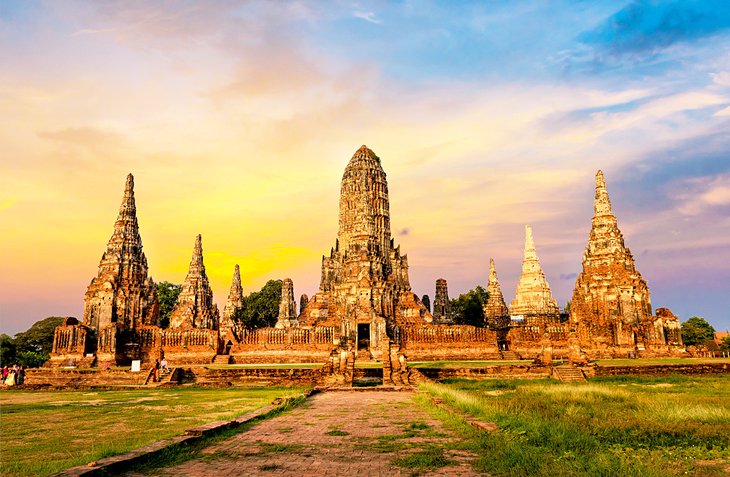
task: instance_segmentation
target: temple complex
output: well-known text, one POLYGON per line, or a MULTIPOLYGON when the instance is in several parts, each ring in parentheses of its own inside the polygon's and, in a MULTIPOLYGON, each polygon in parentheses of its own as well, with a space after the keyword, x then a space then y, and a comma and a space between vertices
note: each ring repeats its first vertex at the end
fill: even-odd
POLYGON ((668 341, 676 345, 681 344, 672 330, 678 326, 678 320, 667 310, 659 317, 653 317, 649 290, 646 282, 636 268, 632 254, 625 244, 610 202, 603 174, 600 170, 596 173, 595 184, 594 213, 590 232, 582 263, 582 270, 576 281, 570 308, 571 321, 577 328, 581 348, 589 349, 599 353, 610 355, 637 348, 642 349, 666 345, 668 341), (662 323, 659 327, 654 326, 657 320, 662 323))
POLYGON ((452 317, 450 300, 448 294, 448 288, 447 281, 442 278, 436 280, 436 286, 433 307, 433 324, 453 324, 453 317, 452 317))
POLYGON ((544 319, 556 322, 559 318, 559 308, 557 302, 553 299, 550 288, 540 264, 536 251, 531 227, 526 224, 525 231, 524 258, 522 266, 522 272, 517 286, 515 299, 511 303, 509 310, 511 316, 522 316, 527 321, 533 321, 537 319, 544 319))
POLYGON ((213 301, 213 294, 205 269, 203 261, 202 240, 201 235, 197 235, 189 268, 175 307, 170 317, 170 328, 198 328, 218 330, 219 313, 217 305, 213 301))
POLYGON ((484 307, 484 314, 487 325, 495 326, 502 319, 509 316, 509 311, 505 303, 498 279, 495 266, 494 259, 490 258, 490 266, 489 277, 486 290, 487 290, 488 297, 484 307))
POLYGON ((611 207, 602 172, 598 171, 592 225, 570 308, 570 317, 563 320, 539 262, 530 226, 526 227, 522 272, 512 304, 507 308, 491 258, 483 326, 454 324, 446 279, 437 279, 432 314, 425 294, 422 301, 411 289, 407 259, 391 236, 388 185, 380 158, 364 145, 355 152, 346 167, 341 181, 338 234, 328 255, 322 257, 320 287, 312 297, 301 295, 298 315, 292 279, 283 279, 276 326, 254 329, 239 319, 246 305, 237 264, 221 320, 205 270, 201 236, 197 235, 189 268, 167 329, 160 328, 156 286, 150 278, 138 228, 132 174, 128 176, 118 217, 97 273, 86 291, 83 323, 69 316, 56 330, 49 366, 61 366, 70 358, 85 366, 108 364, 127 365, 137 359, 148 365, 164 356, 174 364, 241 363, 323 363, 322 371, 339 384, 351 383, 355 360, 379 361, 383 367, 383 383, 408 383, 408 360, 532 359, 539 363, 550 363, 554 355, 571 357, 574 362, 585 357, 667 356, 683 353, 679 320, 667 308, 659 308, 653 316, 647 284, 636 269, 632 255, 626 247, 611 207))

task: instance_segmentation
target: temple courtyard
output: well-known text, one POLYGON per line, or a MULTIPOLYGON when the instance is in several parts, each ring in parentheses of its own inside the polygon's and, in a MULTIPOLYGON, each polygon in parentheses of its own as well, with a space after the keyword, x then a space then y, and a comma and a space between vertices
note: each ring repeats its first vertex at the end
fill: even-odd
POLYGON ((3 435, 1 475, 47 475, 123 453, 209 422, 233 419, 269 405, 275 398, 299 397, 242 426, 213 432, 193 443, 173 445, 151 458, 113 470, 131 475, 508 475, 512 476, 599 475, 694 475, 699 476, 728 475, 730 464, 730 375, 603 376, 575 383, 547 379, 448 379, 425 381, 414 387, 339 388, 302 397, 307 387, 237 386, 222 388, 181 387, 62 391, 8 391, 0 393, 3 435))

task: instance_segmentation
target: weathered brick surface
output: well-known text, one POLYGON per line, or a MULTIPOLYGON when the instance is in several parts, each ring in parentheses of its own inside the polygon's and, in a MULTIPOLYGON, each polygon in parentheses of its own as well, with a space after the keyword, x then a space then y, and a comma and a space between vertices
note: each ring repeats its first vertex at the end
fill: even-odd
MULTIPOLYGON (((408 392, 363 392, 346 391, 317 394, 305 404, 285 414, 260 423, 251 429, 205 449, 201 457, 172 467, 155 471, 155 475, 180 476, 238 475, 357 476, 388 476, 413 475, 414 469, 395 466, 393 460, 410 452, 421 450, 432 445, 444 444, 447 449, 452 447, 457 438, 412 402, 413 394, 408 392), (384 441, 378 437, 404 435, 404 429, 412 423, 424 421, 438 436, 420 432, 414 437, 384 441), (409 450, 392 452, 385 446, 377 446, 382 443, 403 443, 413 447, 409 450), (344 435, 333 435, 335 430, 344 435)), ((473 476, 478 474, 471 465, 474 456, 465 452, 447 450, 445 454, 454 464, 425 475, 473 476)), ((129 472, 126 476, 138 476, 144 474, 129 472)))

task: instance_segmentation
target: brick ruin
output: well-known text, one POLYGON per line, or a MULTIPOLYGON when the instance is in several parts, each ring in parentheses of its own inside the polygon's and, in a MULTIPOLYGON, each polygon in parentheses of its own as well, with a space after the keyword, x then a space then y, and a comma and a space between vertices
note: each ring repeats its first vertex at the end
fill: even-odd
POLYGON ((284 328, 297 327, 298 324, 295 298, 294 300, 293 281, 289 278, 285 278, 282 283, 282 289, 277 322, 274 327, 280 329, 284 328))
POLYGON ((570 320, 572 327, 576 329, 580 346, 590 356, 625 356, 630 352, 670 354, 681 347, 681 335, 679 331, 679 320, 666 308, 659 309, 657 315, 653 317, 649 290, 646 282, 636 268, 632 254, 626 246, 611 205, 603 173, 599 170, 596 175, 594 214, 588 241, 582 261, 582 270, 577 279, 570 307, 570 320))
POLYGON ((433 324, 453 324, 453 317, 452 317, 450 301, 448 294, 448 285, 446 280, 440 277, 436 282, 436 286, 433 307, 433 324))
POLYGON ((662 307, 652 316, 648 287, 639 274, 615 221, 601 171, 596 177, 595 213, 581 272, 577 280, 568 319, 553 298, 536 252, 531 228, 527 225, 522 270, 514 301, 507 308, 497 277, 494 260, 490 260, 484 327, 453 324, 446 280, 437 280, 432 312, 410 288, 407 257, 391 237, 388 186, 380 158, 364 145, 351 157, 341 181, 338 234, 328 255, 322 257, 320 286, 314 296, 301 295, 298 314, 293 281, 283 280, 278 320, 273 328, 246 329, 236 320, 245 303, 239 268, 236 264, 228 299, 220 317, 204 267, 201 235, 196 237, 192 258, 178 301, 172 313, 169 328, 160 328, 156 288, 149 274, 137 223, 132 174, 128 176, 119 214, 98 271, 85 296, 83 322, 68 317, 56 330, 50 365, 64 365, 71 359, 91 366, 105 363, 128 364, 133 358, 148 363, 165 356, 173 365, 199 363, 321 363, 337 382, 351 383, 355 360, 381 360, 388 382, 403 382, 407 373, 407 360, 443 360, 521 358, 550 362, 554 354, 574 357, 625 356, 629 353, 651 356, 683 353, 678 318, 662 307))

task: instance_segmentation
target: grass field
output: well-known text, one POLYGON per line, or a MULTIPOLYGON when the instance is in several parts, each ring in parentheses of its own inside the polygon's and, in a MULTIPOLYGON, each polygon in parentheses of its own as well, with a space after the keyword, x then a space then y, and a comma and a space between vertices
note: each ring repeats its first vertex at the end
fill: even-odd
POLYGON ((650 378, 618 377, 594 379, 589 383, 565 384, 551 380, 450 380, 443 383, 428 383, 421 386, 425 393, 416 400, 468 439, 466 447, 478 454, 477 469, 495 475, 522 476, 658 476, 677 475, 718 476, 730 475, 730 375, 689 377, 679 376, 650 378), (451 408, 484 421, 497 423, 499 430, 491 433, 480 432, 465 423, 463 418, 435 407, 429 396, 441 397, 451 408))
POLYGON ((0 475, 16 475, 31 476, 48 475, 66 468, 124 452, 152 442, 182 433, 185 429, 220 419, 231 419, 271 403, 272 399, 301 393, 305 389, 276 387, 260 388, 237 388, 228 389, 183 388, 106 391, 56 391, 52 392, 8 391, 0 393, 0 429, 2 440, 0 448, 0 475))
POLYGON ((652 365, 675 364, 701 364, 724 363, 730 363, 730 358, 642 358, 640 359, 621 359, 599 360, 595 361, 595 363, 601 366, 639 366, 652 365))

